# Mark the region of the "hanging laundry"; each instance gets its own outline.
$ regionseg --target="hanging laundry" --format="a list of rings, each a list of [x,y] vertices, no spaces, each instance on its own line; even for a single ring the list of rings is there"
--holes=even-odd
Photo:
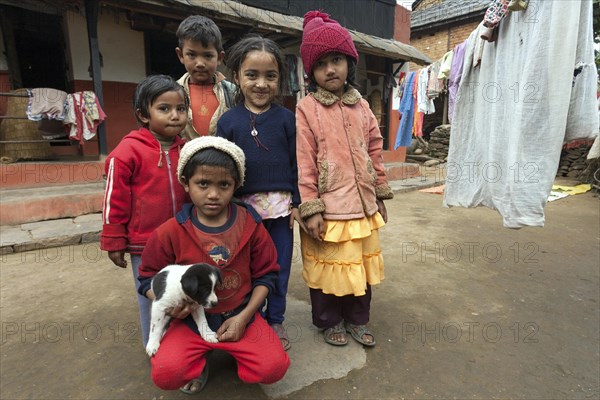
[[[528,5],[528,0],[510,0],[510,2],[508,5],[508,10],[513,11],[522,11],[527,9]]]
[[[70,128],[69,139],[73,141],[77,141],[82,145],[84,140],[90,140],[95,136],[98,125],[107,117],[102,109],[94,92],[90,91],[83,91],[67,95],[66,106],[66,115],[63,122],[65,125],[70,124]]]
[[[397,86],[396,80],[395,80],[393,75],[391,72],[387,72],[384,78],[384,85],[383,83],[384,91],[382,97],[383,103],[387,103],[389,99],[390,93],[393,93],[393,89]]]
[[[412,134],[416,137],[422,137],[422,129],[423,125],[424,115],[418,108],[418,94],[419,86],[420,70],[415,75],[413,86],[413,90],[412,94],[414,105],[413,129]]]
[[[493,0],[492,2],[486,11],[484,16],[483,25],[488,28],[495,28],[506,15],[508,10],[509,0]]]
[[[454,48],[454,55],[452,61],[451,70],[448,82],[448,120],[452,123],[454,112],[454,108],[456,100],[456,95],[461,82],[464,58],[466,46],[468,45],[468,40],[466,40]]]
[[[65,102],[67,97],[67,93],[63,91],[51,88],[35,88],[33,89],[26,89],[29,99],[26,111],[26,114],[29,120],[38,121],[45,119],[64,120],[65,116]]]
[[[406,72],[403,71],[399,73],[399,74],[397,83],[392,95],[392,103],[391,108],[394,110],[399,111],[400,103],[403,93],[405,85]]]
[[[400,124],[397,133],[394,149],[395,150],[402,146],[406,147],[411,145],[412,139],[414,104],[413,94],[412,96],[414,80],[416,73],[411,71],[407,76],[399,108],[400,118]]]
[[[470,43],[474,50],[473,49],[472,65],[474,69],[479,66],[481,62],[483,55],[484,48],[486,41],[481,36],[481,31],[487,29],[481,23],[476,30],[477,33]]]
[[[429,68],[422,68],[419,73],[418,85],[417,96],[417,107],[418,111],[427,114],[431,114],[435,113],[435,108],[433,100],[427,96],[427,90],[430,78],[430,72]]]
[[[429,79],[427,87],[427,95],[430,99],[434,99],[438,97],[442,93],[444,89],[444,80],[438,78],[441,62],[440,60],[439,60],[429,66]]]
[[[579,138],[594,138],[598,132],[598,118],[595,95],[597,75],[593,55],[592,1],[575,2],[531,0],[529,8],[521,13],[507,15],[498,32],[498,41],[492,46],[485,46],[483,53],[485,62],[477,69],[471,68],[474,47],[468,46],[454,113],[448,159],[444,205],[467,207],[485,206],[497,210],[503,218],[503,226],[511,228],[544,225],[544,209],[555,178],[564,141]],[[572,86],[574,71],[580,61],[586,66],[576,78],[576,87]],[[569,126],[568,121],[577,121],[577,127]],[[538,23],[527,23],[534,17]]]
[[[397,96],[399,100],[401,100],[406,86],[406,76],[407,78],[406,72],[400,72],[400,74],[398,80]]]
[[[296,55],[292,55],[288,54],[285,57],[287,71],[286,78],[286,85],[284,85],[284,89],[283,94],[286,96],[291,96],[296,94],[301,89],[300,87],[297,70],[298,59]]]
[[[441,58],[440,63],[441,63],[439,72],[438,77],[440,79],[448,79],[450,73],[452,62],[453,55],[453,51],[452,50],[448,52]]]

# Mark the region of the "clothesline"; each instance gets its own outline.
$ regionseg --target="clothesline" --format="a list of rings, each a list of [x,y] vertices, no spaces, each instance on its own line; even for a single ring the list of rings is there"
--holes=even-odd
[[[53,128],[50,124],[42,124],[43,128],[40,131],[44,139],[51,140],[68,135],[69,140],[77,142],[81,145],[86,141],[92,139],[96,134],[98,126],[107,117],[100,105],[96,94],[92,91],[85,91],[68,94],[66,92],[50,88],[27,89],[29,100],[26,112],[27,119],[40,122],[49,121],[62,121],[62,126],[55,124]]]
[[[400,99],[400,106],[398,110],[401,119],[394,148],[411,145],[412,137],[422,137],[424,116],[435,113],[434,99],[438,98],[441,94],[447,94],[448,98],[447,109],[448,120],[452,122],[457,93],[461,82],[465,51],[471,36],[443,55],[440,59],[426,67],[408,73],[400,72],[397,95]],[[472,67],[476,68],[481,65],[483,50],[486,42],[492,42],[496,40],[498,26],[509,11],[518,11],[527,10],[528,0],[494,0],[489,6],[481,23],[476,29],[477,33],[474,37],[475,42],[470,44],[475,47],[472,59]]]

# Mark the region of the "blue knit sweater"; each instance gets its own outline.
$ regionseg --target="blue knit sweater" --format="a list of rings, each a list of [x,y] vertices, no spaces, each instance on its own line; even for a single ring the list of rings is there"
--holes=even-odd
[[[246,173],[244,185],[235,192],[236,196],[262,192],[286,191],[292,193],[292,205],[297,206],[301,203],[298,187],[298,175],[296,155],[296,138],[295,115],[287,109],[274,103],[270,109],[255,118],[255,128],[259,132],[257,137],[264,146],[257,145],[251,134],[252,129],[250,111],[245,108],[242,103],[222,115],[217,124],[217,135],[225,138],[235,143],[244,151],[246,158]],[[268,152],[264,147],[269,148]]]

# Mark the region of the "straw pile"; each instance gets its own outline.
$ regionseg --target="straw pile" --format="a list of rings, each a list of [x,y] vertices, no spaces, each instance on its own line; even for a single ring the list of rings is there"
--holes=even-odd
[[[33,160],[48,159],[51,154],[51,148],[49,143],[41,141],[34,143],[0,143],[0,157],[3,162],[7,162],[21,160]],[[0,141],[37,140],[41,139],[38,130],[36,122],[24,119],[3,119],[0,125]],[[28,101],[28,97],[17,97],[9,96],[7,102],[6,116],[12,116],[25,117]],[[14,94],[28,94],[24,88],[11,91]]]

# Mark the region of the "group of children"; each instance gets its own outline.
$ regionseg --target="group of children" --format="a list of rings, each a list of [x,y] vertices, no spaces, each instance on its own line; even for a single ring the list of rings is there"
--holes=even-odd
[[[313,324],[322,331],[325,342],[338,346],[348,344],[347,334],[365,346],[375,346],[375,338],[368,328],[372,286],[384,278],[378,231],[388,219],[383,200],[394,197],[383,172],[382,139],[376,119],[355,85],[358,54],[348,31],[327,15],[316,10],[306,14],[300,51],[309,83],[309,95],[298,103],[295,114],[275,102],[284,85],[285,63],[277,43],[257,35],[247,35],[230,48],[225,58],[220,30],[208,17],[190,16],[179,25],[176,53],[188,72],[177,82],[165,75],[150,76],[139,83],[134,96],[134,112],[141,127],[125,136],[106,161],[107,188],[105,193],[101,245],[115,265],[126,268],[125,254],[129,252],[138,295],[143,342],[146,346],[150,327],[151,280],[165,265],[207,262],[220,268],[223,282],[217,286],[218,305],[205,311],[220,342],[212,344],[202,340],[189,314],[193,305],[184,305],[169,312],[174,318],[151,361],[153,382],[159,387],[197,394],[208,380],[207,352],[217,349],[229,352],[237,361],[239,378],[246,383],[274,383],[284,376],[291,362],[286,352],[292,345],[283,326],[292,257],[294,220],[300,225],[303,277],[310,289]],[[223,61],[233,73],[231,84],[216,69]]]

